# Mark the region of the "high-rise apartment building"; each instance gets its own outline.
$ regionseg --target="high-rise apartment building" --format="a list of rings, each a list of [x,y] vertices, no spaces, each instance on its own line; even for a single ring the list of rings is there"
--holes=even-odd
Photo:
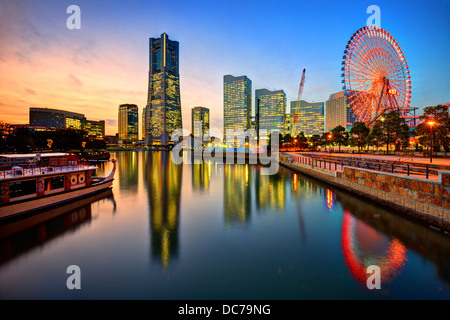
[[[205,136],[205,132],[210,129],[210,111],[209,109],[204,107],[199,106],[197,107],[192,108],[192,115],[191,124],[192,128],[191,133],[194,137],[198,137],[200,138],[204,136]]]
[[[169,144],[173,131],[182,128],[182,119],[180,95],[179,72],[179,42],[170,40],[167,34],[163,33],[160,38],[150,38],[149,59],[150,57],[149,78],[148,95],[145,126],[146,126],[145,141],[147,145],[155,145],[159,144],[165,146]]]
[[[301,132],[303,132],[305,136],[310,136],[316,134],[321,135],[324,131],[324,102],[314,102],[312,103],[304,100],[300,100],[300,103],[297,107],[297,101],[291,101],[291,114],[290,118],[291,128],[291,136],[297,136]]]
[[[119,106],[118,122],[118,126],[119,140],[122,140],[123,143],[132,143],[138,141],[138,106],[134,104],[123,104]]]
[[[255,92],[256,110],[259,104],[259,122],[260,138],[263,138],[261,134],[261,130],[267,130],[268,136],[272,131],[276,131],[281,134],[285,135],[286,107],[287,101],[285,92],[282,90],[271,91],[266,89],[256,89]]]
[[[226,142],[226,130],[237,130],[241,129],[245,131],[251,128],[252,104],[252,82],[246,75],[235,77],[231,75],[225,75],[224,78],[224,139]]]
[[[330,95],[329,99],[326,102],[326,107],[325,128],[326,132],[329,132],[336,127],[340,125],[347,129],[353,125],[357,120],[357,119],[353,111],[346,101],[346,96],[344,95],[344,91],[341,91]]]

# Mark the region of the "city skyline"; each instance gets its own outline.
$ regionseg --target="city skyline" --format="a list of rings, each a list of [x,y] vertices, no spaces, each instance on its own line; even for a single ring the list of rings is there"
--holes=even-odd
[[[183,127],[190,130],[190,109],[198,104],[211,109],[211,129],[223,130],[223,75],[247,75],[253,81],[253,88],[281,89],[286,92],[288,105],[296,100],[302,68],[306,68],[306,82],[302,99],[313,102],[325,102],[331,94],[342,90],[340,67],[345,46],[355,31],[366,24],[368,5],[375,4],[381,8],[381,25],[396,38],[404,52],[411,71],[412,85],[412,106],[421,108],[449,102],[449,66],[446,62],[450,36],[450,2],[437,0],[431,2],[377,1],[351,1],[345,6],[325,1],[315,4],[294,1],[257,3],[253,1],[222,4],[200,1],[193,3],[177,2],[170,6],[158,1],[137,1],[132,5],[91,3],[84,1],[76,1],[81,10],[81,30],[66,29],[67,7],[73,3],[65,1],[1,1],[0,6],[0,37],[5,40],[0,44],[0,64],[3,71],[0,77],[0,102],[4,121],[15,123],[27,123],[29,107],[43,107],[68,110],[89,115],[91,119],[106,120],[106,135],[118,133],[117,106],[124,103],[138,104],[140,114],[146,104],[148,80],[148,39],[165,33],[180,43],[180,84]],[[244,30],[237,21],[248,21],[251,27]],[[270,21],[259,17],[272,17]]]

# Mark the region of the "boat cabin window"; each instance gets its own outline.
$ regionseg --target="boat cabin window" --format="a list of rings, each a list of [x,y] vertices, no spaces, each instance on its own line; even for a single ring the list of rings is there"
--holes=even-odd
[[[10,198],[14,198],[33,194],[36,194],[36,180],[24,180],[26,181],[10,182],[9,185],[9,190]]]
[[[57,177],[53,177],[45,178],[44,181],[45,191],[48,191],[56,189],[64,188],[64,176],[55,176]]]

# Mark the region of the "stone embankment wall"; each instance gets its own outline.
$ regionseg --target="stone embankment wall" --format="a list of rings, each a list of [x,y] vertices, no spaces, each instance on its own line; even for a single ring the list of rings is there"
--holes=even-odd
[[[440,172],[438,181],[434,181],[402,175],[344,166],[342,171],[335,171],[318,168],[310,165],[293,162],[286,158],[281,157],[281,164],[294,170],[298,171],[365,197],[389,206],[409,215],[413,216],[445,230],[450,230],[450,172]]]

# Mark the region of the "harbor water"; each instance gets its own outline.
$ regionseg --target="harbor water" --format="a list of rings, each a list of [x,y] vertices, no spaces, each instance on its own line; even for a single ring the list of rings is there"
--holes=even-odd
[[[169,152],[121,151],[110,154],[119,161],[113,188],[100,194],[28,217],[0,222],[0,299],[67,299],[232,300],[363,299],[450,299],[450,235],[419,222],[392,210],[288,169],[280,167],[276,175],[262,175],[260,165],[203,163],[199,164],[174,164]],[[68,266],[79,266],[80,289],[68,289]],[[368,287],[368,278],[372,275],[370,265],[379,267],[380,289]],[[97,175],[106,176],[112,168],[112,163],[100,163]]]

